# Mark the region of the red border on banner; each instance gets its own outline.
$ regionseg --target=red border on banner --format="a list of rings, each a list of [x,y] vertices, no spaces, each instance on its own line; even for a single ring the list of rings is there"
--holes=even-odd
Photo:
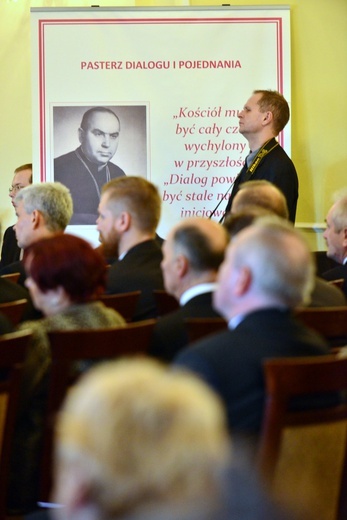
[[[46,27],[54,25],[131,25],[150,24],[154,25],[165,24],[173,25],[178,24],[233,24],[237,23],[242,24],[256,24],[263,23],[276,24],[277,62],[277,90],[283,94],[283,35],[282,18],[278,17],[250,18],[148,18],[104,19],[39,19],[38,25],[39,77],[39,135],[40,151],[39,155],[40,173],[40,179],[43,183],[46,179],[46,115],[45,64],[45,31]],[[284,136],[282,131],[278,138],[282,148],[284,145]]]

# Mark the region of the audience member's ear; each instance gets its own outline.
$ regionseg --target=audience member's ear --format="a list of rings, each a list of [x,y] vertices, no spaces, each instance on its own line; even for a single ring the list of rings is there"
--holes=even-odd
[[[249,268],[247,267],[241,267],[238,272],[238,276],[234,285],[234,293],[239,297],[240,297],[247,293],[250,288],[252,280],[252,274]]]
[[[122,211],[118,216],[116,220],[116,227],[119,232],[123,232],[128,231],[131,225],[131,214],[126,211]]]
[[[347,248],[347,227],[343,229],[343,246]]]
[[[44,218],[41,212],[37,210],[34,210],[31,215],[31,220],[33,225],[33,229],[36,229],[40,227],[44,222]]]
[[[63,506],[62,516],[57,509],[56,519],[71,518],[80,518],[81,512],[93,507],[90,501],[91,497],[90,483],[86,481],[85,473],[77,466],[72,467],[70,466],[68,470],[61,469],[57,477],[53,496],[54,502]]]
[[[182,278],[187,274],[189,267],[189,262],[187,258],[183,255],[178,255],[176,258],[176,260],[177,272],[180,278]]]

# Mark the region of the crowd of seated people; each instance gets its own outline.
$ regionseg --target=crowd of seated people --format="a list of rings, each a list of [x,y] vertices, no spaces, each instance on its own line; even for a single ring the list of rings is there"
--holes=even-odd
[[[191,374],[175,371],[148,359],[125,359],[94,368],[79,381],[69,394],[60,414],[56,430],[56,473],[54,501],[64,506],[55,510],[57,520],[76,520],[80,518],[134,520],[223,520],[241,518],[248,520],[285,520],[294,517],[279,509],[264,492],[256,479],[252,478],[246,467],[236,463],[226,425],[225,413],[221,402],[211,390]],[[100,429],[101,422],[106,428]]]
[[[53,330],[66,330],[86,328],[101,328],[125,325],[125,320],[114,310],[106,307],[95,298],[105,290],[107,269],[104,259],[100,253],[93,249],[91,245],[81,238],[67,234],[54,236],[35,241],[24,250],[23,264],[27,277],[25,283],[29,290],[34,304],[42,313],[43,317],[37,320],[24,322],[19,325],[20,330],[31,330],[32,336],[27,353],[19,407],[14,435],[11,462],[11,470],[8,493],[8,507],[10,512],[21,514],[36,508],[38,497],[39,475],[39,460],[41,439],[50,363],[50,350],[47,333]]]
[[[30,313],[36,307],[36,314],[25,314],[19,329],[30,329],[34,334],[28,350],[12,456],[8,498],[9,513],[21,513],[35,510],[37,501],[40,440],[51,353],[46,332],[53,330],[126,326],[125,321],[118,313],[95,300],[102,293],[122,293],[140,289],[141,295],[133,321],[158,317],[153,290],[164,289],[178,300],[178,309],[157,320],[149,355],[171,363],[173,372],[182,367],[196,374],[219,396],[226,411],[229,431],[235,439],[248,438],[252,444],[260,430],[265,393],[262,361],[268,357],[319,356],[329,353],[329,347],[322,338],[296,321],[292,312],[298,305],[339,306],[347,304],[342,291],[315,276],[313,258],[305,241],[287,220],[288,212],[285,199],[278,188],[265,181],[252,181],[241,184],[224,225],[202,218],[186,219],[172,227],[162,247],[156,237],[161,205],[159,192],[153,184],[143,178],[127,176],[108,182],[102,190],[97,225],[102,250],[94,250],[85,240],[63,233],[72,215],[72,201],[68,190],[59,183],[35,184],[21,189],[15,197],[17,221],[14,227],[19,247],[24,250],[23,258],[3,268],[0,274],[20,272],[19,285],[0,278],[0,285],[14,291],[11,299],[28,298]],[[336,276],[344,278],[347,255],[346,197],[341,197],[328,213],[326,237],[329,255],[342,265]],[[226,330],[190,346],[184,319],[193,317],[223,317],[229,325]],[[142,495],[139,499],[139,510],[104,511],[101,502],[94,503],[88,494],[78,514],[89,514],[101,506],[102,512],[118,518],[157,517],[164,513],[164,518],[176,520],[165,502],[154,513],[150,503],[142,511]],[[65,485],[59,489],[58,499],[67,504],[81,491]],[[10,332],[14,327],[0,315],[0,333]],[[189,506],[186,519],[201,517],[201,509],[194,512]],[[68,463],[68,472],[74,478],[73,464]],[[326,279],[335,279],[334,272],[325,274]],[[107,269],[105,258],[113,258]]]

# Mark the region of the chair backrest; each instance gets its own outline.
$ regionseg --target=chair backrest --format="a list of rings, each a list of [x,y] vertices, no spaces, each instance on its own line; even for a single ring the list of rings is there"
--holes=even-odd
[[[222,318],[214,317],[216,318],[189,318],[185,319],[185,325],[187,329],[189,340],[189,344],[204,337],[211,334],[214,334],[222,330],[227,328],[227,322]]]
[[[27,347],[31,336],[31,331],[27,330],[7,334],[0,336],[0,519],[6,518],[6,494],[9,477],[11,446],[15,424],[19,398],[22,373]]]
[[[0,312],[4,314],[13,325],[17,325],[20,321],[23,315],[26,305],[27,307],[28,299],[21,299],[17,300],[0,304]]]
[[[52,460],[54,425],[55,416],[60,407],[68,389],[75,380],[72,375],[76,362],[83,360],[103,361],[107,359],[113,359],[118,357],[142,354],[147,354],[156,320],[148,320],[140,322],[132,323],[125,326],[103,329],[87,329],[56,331],[48,333],[51,350],[52,362],[50,374],[44,429],[44,438],[41,465],[40,490],[40,500],[48,501],[52,484]]]
[[[331,346],[342,346],[347,344],[347,306],[342,306],[340,307],[336,307],[298,308],[296,311],[296,317],[307,326],[318,332],[323,336],[324,336]]]
[[[338,402],[337,395],[343,396],[347,388],[347,358],[340,359],[335,356],[313,356],[315,357],[289,358],[269,360],[264,362],[266,385],[266,398],[263,423],[258,455],[259,469],[277,498],[284,498],[293,504],[301,504],[305,510],[313,514],[312,518],[323,520],[341,520],[347,518],[347,406],[345,400]],[[299,399],[294,408],[293,399]]]
[[[10,273],[1,275],[1,277],[11,281],[15,283],[17,283],[19,279],[20,275],[20,273],[18,272],[13,272],[15,273]]]
[[[332,285],[342,290],[344,283],[344,279],[342,278],[337,279],[328,281],[328,284]]]
[[[141,294],[141,291],[134,291],[132,292],[123,293],[115,294],[105,294],[101,295],[98,299],[104,303],[108,307],[112,308],[120,313],[124,318],[127,322],[131,322],[133,318],[137,304]]]
[[[171,312],[179,308],[179,302],[171,295],[164,290],[157,289],[153,291],[154,296],[157,308],[157,315],[162,316]]]

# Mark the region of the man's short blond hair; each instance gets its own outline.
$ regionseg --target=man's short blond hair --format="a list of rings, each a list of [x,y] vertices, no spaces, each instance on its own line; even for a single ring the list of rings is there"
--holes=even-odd
[[[201,381],[178,370],[173,371],[153,360],[139,358],[107,363],[89,371],[71,391],[60,415],[57,426],[57,474],[62,469],[80,467],[89,483],[90,491],[101,512],[106,515],[130,514],[137,509],[153,504],[179,503],[208,495],[216,483],[217,475],[228,461],[229,447],[224,410],[218,397]]]
[[[132,176],[125,176],[112,180],[103,186],[102,191],[107,197],[107,203],[110,210],[115,212],[122,208],[122,210],[129,212],[137,228],[143,232],[154,234],[159,223],[161,212],[161,200],[160,195],[156,186],[142,177]]]

